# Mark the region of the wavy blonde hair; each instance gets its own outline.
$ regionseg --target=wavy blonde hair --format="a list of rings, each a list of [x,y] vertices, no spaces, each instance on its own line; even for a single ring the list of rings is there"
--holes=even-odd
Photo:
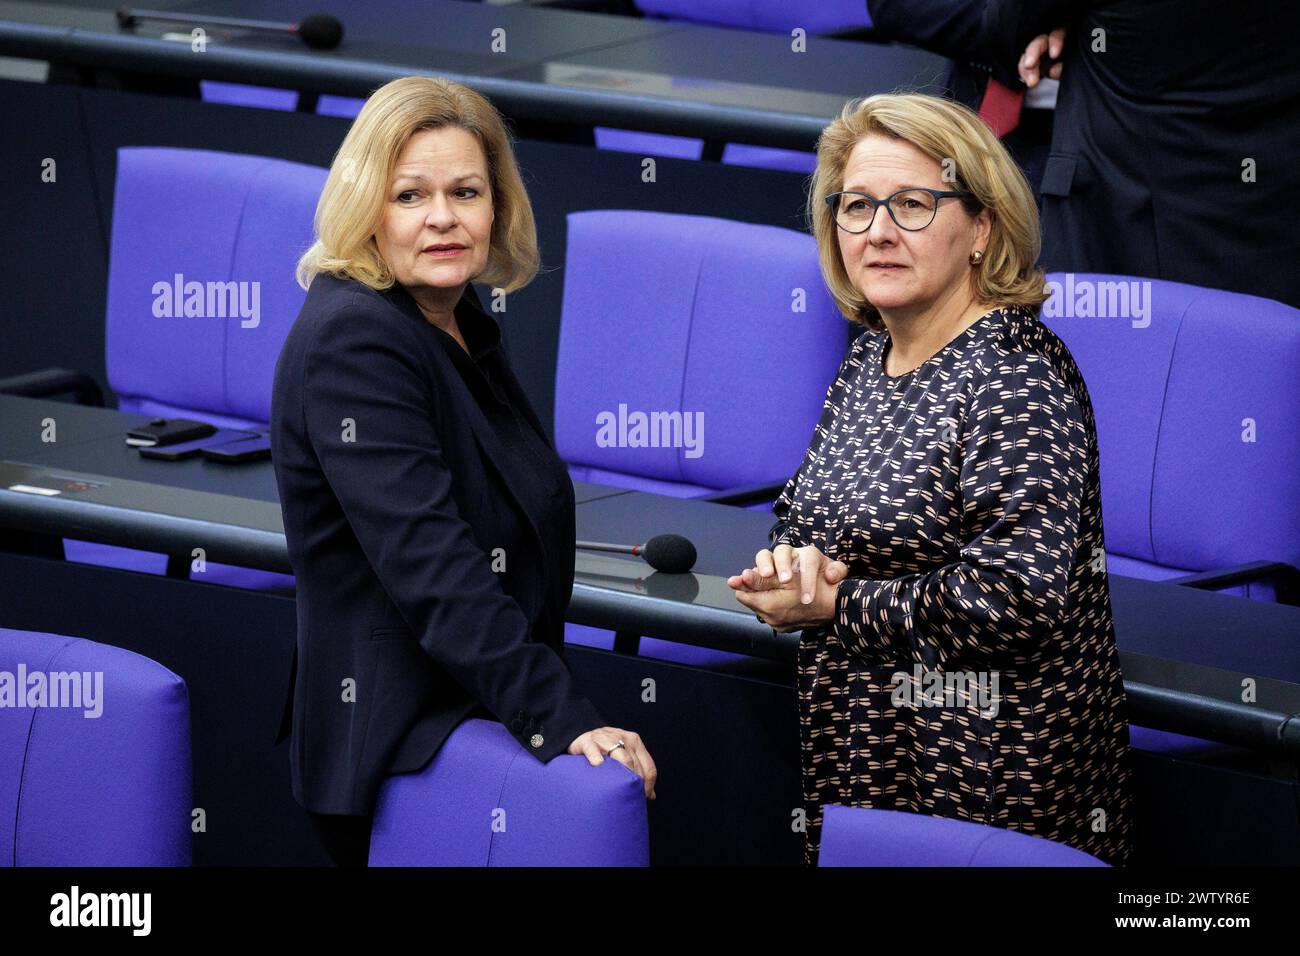
[[[465,86],[440,77],[414,76],[395,79],[373,92],[357,116],[335,156],[313,217],[316,239],[297,264],[296,279],[305,290],[316,273],[327,272],[342,278],[352,278],[380,292],[391,287],[397,280],[380,254],[373,236],[381,223],[384,203],[398,157],[412,135],[421,130],[457,127],[474,134],[483,148],[488,167],[494,217],[486,267],[476,280],[511,291],[526,285],[536,275],[540,260],[533,212],[514,157],[511,140],[502,117],[486,98]]]
[[[1044,272],[1036,266],[1042,242],[1037,208],[1027,181],[1007,150],[975,112],[957,102],[927,94],[895,93],[874,95],[848,102],[839,117],[824,129],[818,140],[816,169],[811,180],[806,213],[818,245],[821,272],[836,303],[845,317],[878,332],[884,329],[879,313],[851,283],[841,257],[833,214],[823,199],[843,188],[843,175],[851,151],[862,138],[874,132],[907,141],[944,166],[949,160],[956,174],[956,184],[948,188],[971,191],[976,198],[960,200],[968,213],[975,215],[984,207],[991,213],[991,230],[985,254],[978,266],[973,266],[975,291],[981,300],[1002,306],[1018,304],[1037,307],[1046,299]]]

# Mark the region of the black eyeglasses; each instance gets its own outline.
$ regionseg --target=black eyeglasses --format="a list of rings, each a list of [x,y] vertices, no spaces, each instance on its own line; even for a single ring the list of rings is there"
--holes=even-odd
[[[946,198],[974,198],[974,194],[968,191],[943,191],[919,187],[900,190],[882,199],[877,199],[865,193],[848,191],[831,194],[824,199],[833,214],[837,226],[849,233],[859,234],[871,228],[878,206],[885,205],[893,221],[901,228],[908,231],[919,231],[930,225],[936,216],[939,200]]]

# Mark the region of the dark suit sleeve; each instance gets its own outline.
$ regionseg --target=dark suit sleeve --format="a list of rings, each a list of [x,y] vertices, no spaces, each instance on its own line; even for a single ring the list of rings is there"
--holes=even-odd
[[[1066,50],[1070,50],[1070,33],[1074,31],[1088,8],[1097,4],[1092,0],[987,0],[984,28],[986,46],[991,62],[1001,64],[1009,63],[1013,65],[1019,60],[1030,40],[1037,36],[1062,27],[1068,29]]]
[[[905,42],[956,60],[972,60],[985,61],[987,57],[985,23],[989,0],[867,0],[873,28],[889,39]]]
[[[868,0],[868,8],[875,29],[888,38],[908,43],[963,63],[980,64],[990,69],[999,81],[1015,89],[1023,87],[1018,78],[1017,64],[1030,39],[1057,27],[1072,25],[1089,4],[1087,0]]]
[[[321,468],[373,570],[428,656],[509,728],[528,752],[545,762],[564,752],[576,737],[605,723],[592,704],[575,692],[571,676],[558,654],[544,643],[528,641],[529,624],[523,611],[501,586],[485,553],[458,512],[452,493],[452,475],[442,455],[435,421],[442,410],[434,408],[427,371],[419,367],[418,341],[399,325],[359,309],[343,308],[325,321],[306,355],[303,388],[306,429]],[[529,745],[533,734],[541,734],[544,742],[538,749]],[[350,419],[356,440],[343,440]],[[511,722],[522,714],[522,727]]]

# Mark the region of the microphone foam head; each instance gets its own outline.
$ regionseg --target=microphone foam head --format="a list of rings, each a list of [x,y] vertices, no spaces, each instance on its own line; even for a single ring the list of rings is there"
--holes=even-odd
[[[338,47],[343,35],[343,26],[337,18],[327,14],[313,14],[302,20],[298,27],[298,34],[307,45],[314,49],[332,49]]]
[[[681,536],[674,534],[663,534],[652,537],[645,545],[642,552],[647,563],[657,571],[668,573],[687,573],[693,568],[697,558],[697,552],[692,542]]]

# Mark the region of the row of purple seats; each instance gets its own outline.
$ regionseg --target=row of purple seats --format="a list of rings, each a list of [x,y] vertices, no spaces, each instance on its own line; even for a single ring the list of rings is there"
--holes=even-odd
[[[842,348],[844,334],[819,282],[811,238],[783,230],[667,214],[602,211],[572,215],[557,385],[556,442],[578,478],[686,496],[701,496],[792,472]],[[1095,317],[1049,303],[1043,317],[1070,346],[1087,378],[1097,412],[1110,570],[1157,579],[1219,573],[1250,560],[1300,564],[1300,504],[1286,466],[1296,458],[1296,310],[1253,297],[1126,277],[1053,275],[1064,295],[1121,284],[1146,283],[1147,317]],[[185,150],[123,149],[120,156],[114,219],[107,335],[110,379],[127,409],[153,414],[181,414],[237,426],[265,426],[274,360],[303,295],[290,278],[297,253],[310,239],[310,218],[325,170],[282,161]],[[641,411],[708,410],[714,454],[689,459],[685,449],[598,447],[594,435],[594,405],[611,381],[623,382],[619,401]],[[213,259],[222,265],[218,278],[263,276],[261,318],[254,329],[229,320],[179,317],[161,325],[151,313],[153,283],[178,272],[208,279]],[[749,410],[762,393],[734,383],[788,380],[793,373],[801,383],[787,394],[809,397],[761,432],[761,454],[746,449]],[[138,567],[144,557],[160,572],[166,557],[68,541],[71,559]],[[737,656],[648,640],[644,652],[699,665],[733,661]],[[250,586],[284,585],[292,578],[210,564],[206,580]],[[789,321],[808,351],[792,355],[761,343],[787,340],[780,323]],[[573,626],[569,640],[609,647],[613,635]],[[1234,586],[1249,597],[1275,599],[1274,586],[1263,578]],[[716,370],[739,365],[754,372],[718,387]],[[768,335],[736,335],[730,317],[740,314]],[[1267,429],[1260,441],[1243,441],[1247,419]],[[614,324],[603,305],[612,295],[625,304]],[[201,243],[186,222],[212,222]],[[806,291],[803,314],[791,308],[796,289]],[[1248,498],[1231,493],[1242,486],[1259,490]]]
[[[601,211],[571,215],[564,312],[557,377],[556,437],[575,478],[686,496],[714,496],[764,484],[769,495],[797,465],[844,343],[844,327],[820,281],[812,238],[793,231],[708,218],[622,211]],[[286,161],[197,150],[127,147],[120,150],[113,219],[106,339],[108,373],[122,409],[152,415],[185,416],[233,427],[266,428],[275,359],[305,295],[292,279],[294,261],[311,238],[311,221],[325,170]],[[709,422],[709,454],[692,457],[688,448],[602,448],[596,444],[595,419],[611,381],[623,381],[617,402],[645,412],[692,408]],[[256,323],[232,317],[154,316],[155,283],[175,285],[177,274],[184,280],[258,282],[260,307]],[[69,539],[64,544],[70,560],[163,574],[167,556]],[[291,587],[292,577],[208,562],[202,581],[246,587]],[[767,394],[763,382],[778,377],[794,385],[795,396],[765,413],[762,429],[754,428],[753,411]],[[738,363],[758,371],[748,389],[717,373]],[[625,298],[621,316],[636,329],[610,322],[605,304],[612,289]],[[736,336],[736,315],[760,335]],[[677,653],[678,645],[663,644],[664,654]]]
[[[812,239],[790,231],[693,216],[623,211],[596,211],[571,215],[555,421],[557,444],[579,478],[686,496],[777,478],[791,470],[844,341],[842,327],[820,283]],[[1111,276],[1052,274],[1060,293],[1044,307],[1044,321],[1062,336],[1088,379],[1098,423],[1111,571],[1162,580],[1264,559],[1295,564],[1300,556],[1300,493],[1287,470],[1297,451],[1296,355],[1300,336],[1296,310],[1268,300],[1163,281]],[[192,416],[235,427],[265,427],[275,358],[304,294],[290,278],[297,254],[310,240],[310,221],[325,170],[285,161],[191,150],[130,148],[120,151],[111,253],[106,341],[109,377],[125,411]],[[598,448],[591,423],[611,381],[622,381],[620,401],[645,410],[708,409],[722,451],[692,459],[681,449]],[[238,321],[179,316],[160,322],[153,314],[154,284],[178,274],[202,280],[260,276],[260,315],[255,328]],[[767,380],[793,375],[806,398],[748,447],[755,431],[744,418]],[[1139,292],[1148,314],[1145,318],[1093,316],[1063,302],[1087,287],[1103,299],[1119,285]],[[1236,592],[1271,601],[1274,587],[1262,579],[1239,587]],[[792,355],[774,345],[797,330],[809,353]],[[612,296],[624,303],[618,323],[609,322],[603,303]],[[717,370],[740,366],[750,374],[718,384]],[[1252,421],[1264,430],[1257,441],[1245,440]],[[737,314],[756,334],[736,335]],[[1257,490],[1251,498],[1233,493],[1243,486]]]
[[[699,160],[703,157],[704,140],[696,138],[600,127],[593,131],[597,148],[649,156]],[[199,83],[203,101],[221,104],[287,111],[295,111],[300,96],[296,90],[203,80]],[[733,143],[724,145],[721,161],[726,164],[804,173],[811,173],[815,167],[815,155],[811,152]],[[317,104],[317,114],[352,120],[356,117],[365,101],[359,98],[321,94]]]
[[[284,111],[297,111],[301,96],[297,90],[220,81],[200,80],[200,97],[203,101],[218,104]],[[321,94],[317,99],[316,112],[323,115],[349,119],[354,119],[364,103],[364,99],[326,94]]]
[[[156,662],[126,650],[73,637],[0,628],[0,674],[21,675],[20,693],[34,674],[46,675],[48,692],[40,701],[12,701],[0,710],[0,866],[187,866],[191,864],[192,770],[189,698],[184,680]],[[370,856],[372,866],[648,866],[648,820],[642,784],[636,775],[612,759],[593,769],[584,757],[564,755],[544,765],[528,755],[498,722],[472,719],[458,727],[428,766],[417,772],[389,776],[382,786],[375,813]],[[77,689],[76,695],[51,697],[55,685]]]
[[[189,701],[185,682],[157,662],[122,649],[72,637],[0,628],[0,672],[30,675],[88,675],[95,692],[70,701],[46,699],[40,706],[6,706],[0,719],[0,866],[187,866],[191,863],[192,773]],[[376,803],[369,858],[370,866],[648,866],[649,858],[648,817],[640,778],[613,759],[591,768],[584,757],[564,755],[544,765],[528,757],[499,723],[471,718],[460,725],[425,769],[386,778]],[[966,822],[899,812],[830,806],[826,810],[820,866],[1099,865],[1090,856],[1042,839]]]
[[[594,135],[597,148],[646,156],[699,160],[704,156],[704,139],[605,127],[594,127]],[[723,148],[721,160],[724,164],[811,174],[816,167],[816,155],[811,152],[733,143],[726,143]]]

